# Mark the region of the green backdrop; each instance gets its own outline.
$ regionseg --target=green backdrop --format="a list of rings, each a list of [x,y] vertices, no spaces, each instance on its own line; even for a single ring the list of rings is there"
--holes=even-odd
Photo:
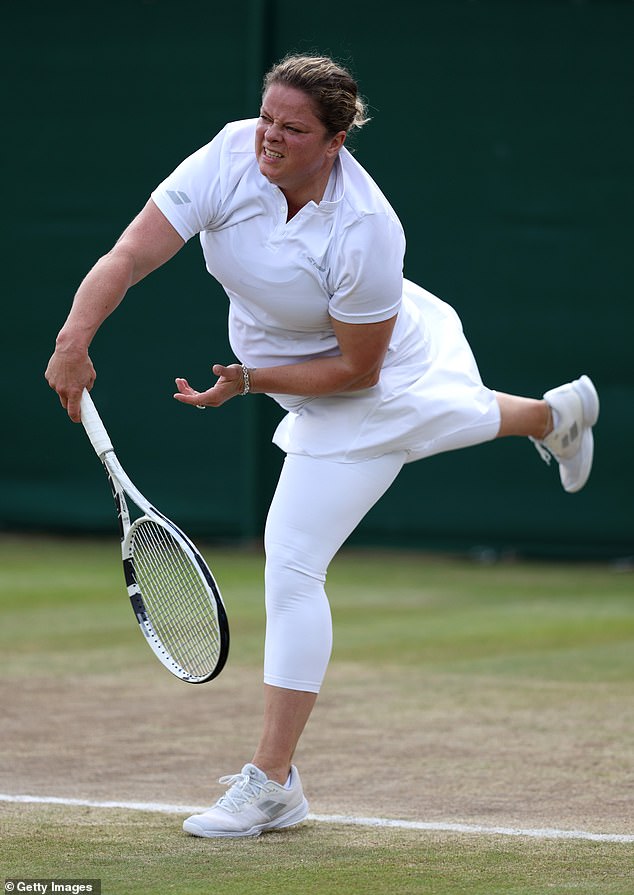
[[[155,0],[3,4],[2,49],[4,100],[4,293],[2,327],[4,460],[0,474],[0,523],[5,530],[113,532],[113,513],[105,480],[82,430],[69,423],[42,374],[78,282],[142,206],[154,186],[185,156],[210,139],[226,120],[257,115],[260,78],[270,62],[291,50],[329,52],[354,67],[374,120],[354,141],[358,158],[377,179],[404,223],[408,239],[406,275],[453,304],[460,314],[487,383],[497,389],[533,395],[587,371],[596,381],[602,402],[593,475],[582,494],[567,496],[527,440],[507,440],[410,465],[352,539],[359,543],[617,558],[634,554],[632,513],[634,421],[632,273],[634,4],[623,0],[395,0],[390,4],[344,0],[331,7],[279,0],[233,3]],[[122,461],[143,492],[199,538],[245,540],[259,537],[282,456],[269,442],[280,411],[262,395],[199,415],[171,400],[175,375],[204,386],[214,361],[228,361],[225,295],[205,272],[196,239],[172,261],[137,287],[102,329],[92,347],[99,378],[93,394]]]

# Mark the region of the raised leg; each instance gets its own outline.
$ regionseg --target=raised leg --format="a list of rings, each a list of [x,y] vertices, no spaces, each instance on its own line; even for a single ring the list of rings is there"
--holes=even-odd
[[[542,440],[553,430],[553,422],[552,411],[546,400],[528,398],[497,392],[496,396],[501,415],[500,426],[497,437],[516,436],[526,436]]]

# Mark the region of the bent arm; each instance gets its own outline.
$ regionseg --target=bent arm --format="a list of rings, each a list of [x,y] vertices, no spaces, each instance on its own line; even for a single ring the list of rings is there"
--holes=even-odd
[[[150,199],[145,207],[126,229],[113,248],[97,262],[82,282],[74,298],[70,313],[57,337],[55,350],[49,362],[45,375],[49,384],[58,394],[71,419],[77,423],[80,418],[80,403],[83,387],[91,388],[96,375],[87,350],[101,325],[122,301],[128,289],[174,256],[185,242]]]
[[[341,352],[338,356],[308,361],[297,364],[259,369],[251,376],[251,390],[255,392],[319,396],[364,389],[377,384],[396,320],[396,315],[384,322],[365,324],[348,324],[330,318]]]
[[[396,315],[386,321],[368,324],[346,324],[331,318],[332,325],[340,348],[340,355],[281,366],[260,368],[250,373],[250,391],[254,393],[323,396],[368,388],[377,384],[397,317]],[[243,383],[241,365],[235,364],[227,367],[215,364],[213,371],[219,378],[213,387],[203,392],[196,391],[183,379],[177,379],[178,392],[174,397],[182,403],[203,406],[218,406],[242,392]]]

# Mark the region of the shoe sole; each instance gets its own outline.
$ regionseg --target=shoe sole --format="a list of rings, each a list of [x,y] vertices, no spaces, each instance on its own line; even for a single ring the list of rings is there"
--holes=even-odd
[[[569,493],[576,493],[584,487],[589,477],[593,465],[594,442],[592,428],[598,420],[600,405],[597,391],[592,381],[587,375],[582,375],[572,386],[581,401],[583,413],[583,422],[587,429],[583,437],[586,441],[584,464],[577,472],[577,478],[571,485],[564,482],[565,472],[565,464],[560,466],[560,477],[565,490]],[[584,451],[581,445],[579,451]]]
[[[585,425],[592,427],[596,424],[599,414],[600,405],[597,391],[592,381],[587,375],[583,375],[574,383],[573,387],[582,402],[584,421]]]
[[[266,823],[254,826],[246,831],[221,831],[207,830],[195,823],[190,819],[185,820],[183,824],[183,830],[191,835],[203,838],[253,838],[258,836],[263,832],[288,828],[300,823],[305,819],[309,811],[308,801],[304,798],[301,804],[286,814]]]

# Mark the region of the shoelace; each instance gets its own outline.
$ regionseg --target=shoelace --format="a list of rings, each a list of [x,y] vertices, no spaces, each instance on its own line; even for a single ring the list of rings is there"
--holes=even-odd
[[[547,465],[550,465],[552,458],[551,454],[542,442],[531,436],[529,436],[529,439],[534,445],[541,457]]]
[[[231,811],[237,811],[247,802],[261,793],[265,786],[265,784],[245,774],[234,774],[221,777],[219,783],[231,786],[226,794],[218,800],[217,805]]]

